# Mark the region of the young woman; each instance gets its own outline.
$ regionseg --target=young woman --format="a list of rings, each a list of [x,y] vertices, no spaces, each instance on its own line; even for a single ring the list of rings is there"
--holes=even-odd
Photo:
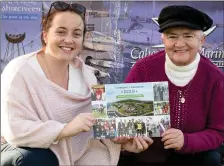
[[[43,48],[39,51],[22,56],[11,61],[6,67],[2,74],[2,85],[1,89],[2,93],[1,100],[2,133],[1,156],[1,165],[21,165],[25,166],[56,165],[116,165],[118,161],[121,148],[134,152],[138,152],[147,149],[152,140],[148,138],[135,138],[133,142],[121,144],[123,140],[94,140],[91,128],[95,124],[95,119],[91,113],[91,98],[90,86],[97,83],[94,75],[87,68],[79,56],[82,49],[85,32],[85,7],[76,3],[69,4],[61,1],[53,2],[47,15],[42,19],[42,42]]]

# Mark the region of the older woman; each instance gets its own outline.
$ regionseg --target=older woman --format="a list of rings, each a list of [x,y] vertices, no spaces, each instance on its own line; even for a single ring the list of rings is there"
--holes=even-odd
[[[158,19],[160,27],[159,32],[162,32],[162,40],[165,46],[165,50],[139,60],[130,71],[125,81],[126,83],[141,82],[145,82],[168,81],[169,85],[169,98],[171,109],[171,128],[166,131],[162,134],[162,138],[158,138],[154,139],[154,143],[145,151],[137,154],[122,153],[119,165],[127,165],[135,163],[135,165],[148,165],[158,163],[166,165],[200,165],[221,166],[221,145],[224,140],[224,75],[210,60],[199,54],[199,52],[205,40],[203,33],[211,27],[213,22],[211,18],[206,14],[198,10],[188,6],[169,6],[162,9]]]

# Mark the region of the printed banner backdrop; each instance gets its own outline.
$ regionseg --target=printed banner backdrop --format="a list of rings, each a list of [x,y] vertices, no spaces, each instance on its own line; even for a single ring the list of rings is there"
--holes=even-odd
[[[1,4],[1,71],[8,62],[14,58],[27,53],[31,52],[40,48],[40,24],[42,13],[42,2],[31,2],[11,1],[2,1]]]
[[[201,52],[205,56],[207,57],[224,72],[224,2],[210,2],[206,1],[202,2],[191,2],[187,1],[183,2],[169,1],[164,2],[160,1],[154,1],[126,2],[122,1],[118,2],[108,1],[80,1],[87,9],[86,19],[88,31],[85,38],[84,49],[82,56],[85,62],[93,71],[98,78],[100,83],[119,83],[123,81],[133,65],[137,60],[150,55],[160,50],[164,49],[161,39],[161,35],[158,31],[158,27],[157,18],[162,8],[168,5],[172,5],[176,4],[187,5],[194,7],[207,13],[214,21],[212,28],[205,32],[207,38]],[[47,12],[51,3],[49,2],[17,2],[2,2],[1,11],[2,26],[1,33],[1,64],[7,64],[9,60],[23,54],[23,52],[28,53],[37,50],[41,48],[40,41],[40,14]],[[24,33],[26,34],[24,40],[21,39]]]

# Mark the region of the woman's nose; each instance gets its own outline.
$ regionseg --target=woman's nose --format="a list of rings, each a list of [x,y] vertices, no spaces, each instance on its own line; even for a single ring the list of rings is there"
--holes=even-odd
[[[74,43],[74,38],[70,35],[66,35],[64,39],[64,42],[67,43]]]
[[[184,39],[185,38],[179,37],[176,42],[175,45],[175,46],[180,47],[182,47],[186,45],[186,43]]]

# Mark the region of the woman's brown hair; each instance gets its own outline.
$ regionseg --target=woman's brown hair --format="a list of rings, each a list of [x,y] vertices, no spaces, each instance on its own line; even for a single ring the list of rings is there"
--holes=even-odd
[[[45,47],[46,45],[46,44],[43,38],[43,33],[44,31],[47,32],[51,26],[52,24],[53,19],[57,13],[59,13],[68,11],[75,12],[71,9],[69,9],[62,11],[56,10],[52,8],[51,11],[52,12],[48,15],[44,15],[42,16],[41,29],[42,33],[41,31],[41,37],[42,49],[43,51]],[[84,26],[83,37],[83,41],[84,39],[84,38],[86,31],[85,15],[86,14],[77,14],[82,18]]]

